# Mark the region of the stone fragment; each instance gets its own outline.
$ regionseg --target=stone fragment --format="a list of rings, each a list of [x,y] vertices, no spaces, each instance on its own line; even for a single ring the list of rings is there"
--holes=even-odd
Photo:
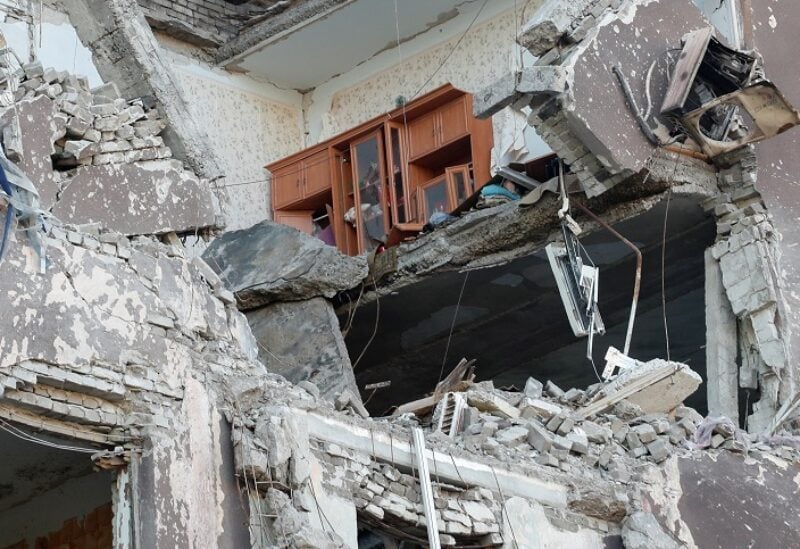
[[[567,33],[574,22],[583,18],[583,10],[591,4],[591,0],[572,0],[568,2],[561,0],[547,0],[542,6],[538,8],[534,16],[523,28],[518,39],[521,46],[527,49],[535,56],[539,56],[556,46],[563,36]]]
[[[606,444],[612,437],[612,431],[608,428],[589,420],[582,421],[581,427],[590,442],[601,444]]]
[[[534,378],[533,377],[529,377],[526,382],[524,389],[524,395],[530,399],[538,399],[542,396],[543,384]]]
[[[91,94],[96,97],[101,98],[101,100],[108,100],[112,101],[121,97],[118,87],[115,82],[109,82],[91,89]]]
[[[625,549],[651,549],[655,548],[664,549],[679,549],[680,545],[667,533],[652,513],[641,511],[637,511],[628,515],[622,523],[622,538]]]
[[[632,450],[636,448],[642,447],[642,443],[638,436],[635,432],[631,430],[627,434],[625,438],[625,444],[627,448]]]
[[[535,421],[528,422],[528,443],[539,452],[541,453],[548,452],[552,445],[551,433]]]
[[[507,446],[517,446],[527,440],[529,430],[522,426],[514,426],[501,430],[496,433],[495,438],[498,442]]]
[[[521,412],[516,408],[497,395],[486,391],[470,391],[467,395],[467,401],[469,405],[474,407],[481,411],[505,418],[518,418]]]
[[[536,463],[541,465],[553,467],[558,467],[560,461],[555,456],[549,453],[543,453],[535,458]]]
[[[562,412],[562,408],[557,405],[541,399],[523,399],[520,404],[520,407],[522,411],[521,416],[526,419],[535,418],[546,420]]]
[[[91,141],[85,140],[72,141],[67,140],[64,147],[64,152],[79,160],[91,157],[96,151],[94,145]]]
[[[665,460],[671,454],[671,447],[667,441],[666,437],[660,437],[647,445],[647,450],[656,462],[659,463]]]
[[[568,418],[565,414],[562,413],[552,417],[546,424],[547,429],[552,432],[556,432],[564,421]]]
[[[359,395],[346,347],[332,305],[325,299],[315,298],[311,300],[273,304],[245,313],[251,330],[258,343],[259,358],[269,371],[278,373],[293,383],[304,381],[312,384],[318,388],[318,394],[331,403],[343,390],[352,395]]]
[[[369,413],[361,402],[360,398],[356,397],[351,391],[346,389],[339,394],[335,399],[334,404],[337,410],[343,410],[350,408],[363,418],[369,417]]]
[[[560,424],[556,430],[557,434],[561,435],[565,435],[571,431],[574,425],[574,420],[570,417],[566,417]]]
[[[631,431],[635,432],[639,439],[642,443],[647,444],[651,442],[656,439],[656,434],[655,430],[651,425],[647,424],[641,424],[633,427]]]
[[[346,257],[335,248],[324,244],[321,240],[286,226],[268,221],[263,221],[247,229],[227,232],[215,239],[203,255],[204,259],[224,280],[228,289],[236,293],[240,308],[249,309],[274,302],[303,300],[321,296],[332,297],[341,291],[357,287],[367,275],[366,257]]]
[[[587,454],[589,447],[589,442],[587,436],[581,432],[573,431],[566,435],[566,438],[571,441],[571,451],[576,453],[583,454]]]
[[[134,130],[136,137],[143,138],[159,135],[165,127],[164,121],[158,120],[141,120],[133,123]]]
[[[559,387],[549,379],[544,388],[544,392],[550,396],[555,399],[560,399],[564,397],[565,392]]]

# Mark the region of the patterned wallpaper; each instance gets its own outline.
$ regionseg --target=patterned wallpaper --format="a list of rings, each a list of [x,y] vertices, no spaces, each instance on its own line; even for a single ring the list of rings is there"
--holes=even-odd
[[[465,91],[474,92],[488,86],[516,67],[514,37],[516,32],[513,12],[508,12],[470,30],[464,37],[457,49],[453,50],[461,35],[412,57],[361,82],[334,94],[330,112],[325,121],[322,140],[394,108],[397,97],[401,95],[409,100],[421,87],[420,96],[448,82]],[[426,85],[424,82],[434,75]]]
[[[227,230],[245,228],[269,216],[269,192],[264,165],[288,155],[302,148],[301,119],[302,109],[267,100],[263,97],[178,69],[175,72],[180,80],[193,114],[200,120],[223,164],[230,203],[226,212]]]

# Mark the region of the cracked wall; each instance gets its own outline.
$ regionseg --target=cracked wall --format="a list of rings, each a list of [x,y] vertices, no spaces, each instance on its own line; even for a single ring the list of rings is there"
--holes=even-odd
[[[4,389],[0,403],[1,417],[101,443],[141,449],[140,464],[133,482],[138,482],[142,520],[151,526],[140,531],[147,547],[234,547],[240,536],[227,516],[238,511],[235,493],[222,491],[226,476],[233,473],[226,469],[220,423],[224,378],[234,372],[256,377],[266,372],[256,360],[255,346],[245,320],[222,288],[213,289],[195,266],[199,260],[185,260],[183,250],[140,237],[132,241],[118,233],[83,233],[71,226],[55,226],[47,237],[48,269],[40,274],[38,257],[25,240],[13,239],[0,268],[4,314],[0,320],[0,375]]]
[[[113,84],[90,88],[86,79],[31,63],[21,69],[13,86],[15,103],[4,111],[0,119],[3,129],[3,145],[6,152],[36,184],[42,207],[63,221],[76,224],[97,223],[128,235],[188,231],[216,225],[219,206],[206,181],[185,170],[181,162],[172,159],[172,151],[160,136],[167,125],[147,99],[123,99]]]

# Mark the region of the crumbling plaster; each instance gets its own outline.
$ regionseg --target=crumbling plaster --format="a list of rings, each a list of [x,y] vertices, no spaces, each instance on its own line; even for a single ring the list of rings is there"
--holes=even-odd
[[[120,235],[83,234],[66,227],[55,227],[47,239],[48,269],[40,274],[38,257],[24,240],[13,239],[1,265],[3,304],[0,373],[5,390],[0,405],[4,417],[66,429],[88,439],[129,446],[140,464],[135,482],[141,498],[142,524],[151,525],[140,532],[147,547],[236,547],[224,539],[237,539],[227,515],[237,508],[232,495],[222,493],[224,477],[233,473],[224,468],[219,406],[223,403],[221,380],[235,371],[250,376],[266,375],[264,367],[256,361],[255,344],[244,319],[215,279],[203,280],[198,260],[188,261],[179,248],[165,246],[144,237],[132,243]]]

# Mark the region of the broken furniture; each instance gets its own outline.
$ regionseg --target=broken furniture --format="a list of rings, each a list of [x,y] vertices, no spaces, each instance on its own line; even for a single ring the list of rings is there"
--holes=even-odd
[[[579,243],[576,236],[570,230],[566,224],[562,224],[564,243],[551,243],[546,248],[547,256],[558,286],[559,292],[573,332],[578,337],[590,335],[596,333],[604,334],[604,327],[600,317],[597,304],[598,296],[599,268],[592,266],[584,265],[579,249]]]
[[[314,217],[325,213],[326,205],[331,205],[333,215],[329,218],[337,246],[344,254],[356,255],[374,250],[387,242],[387,235],[417,233],[435,212],[451,212],[489,180],[490,151],[492,146],[492,126],[490,120],[477,120],[472,115],[472,96],[446,84],[430,93],[319,144],[266,166],[272,174],[272,204],[275,221],[312,233]]]
[[[673,120],[701,145],[704,152],[712,157],[779,134],[800,123],[800,115],[777,88],[760,74],[760,60],[756,55],[727,47],[714,37],[712,27],[694,31],[686,35],[681,53],[675,66],[661,110],[662,114]]]

